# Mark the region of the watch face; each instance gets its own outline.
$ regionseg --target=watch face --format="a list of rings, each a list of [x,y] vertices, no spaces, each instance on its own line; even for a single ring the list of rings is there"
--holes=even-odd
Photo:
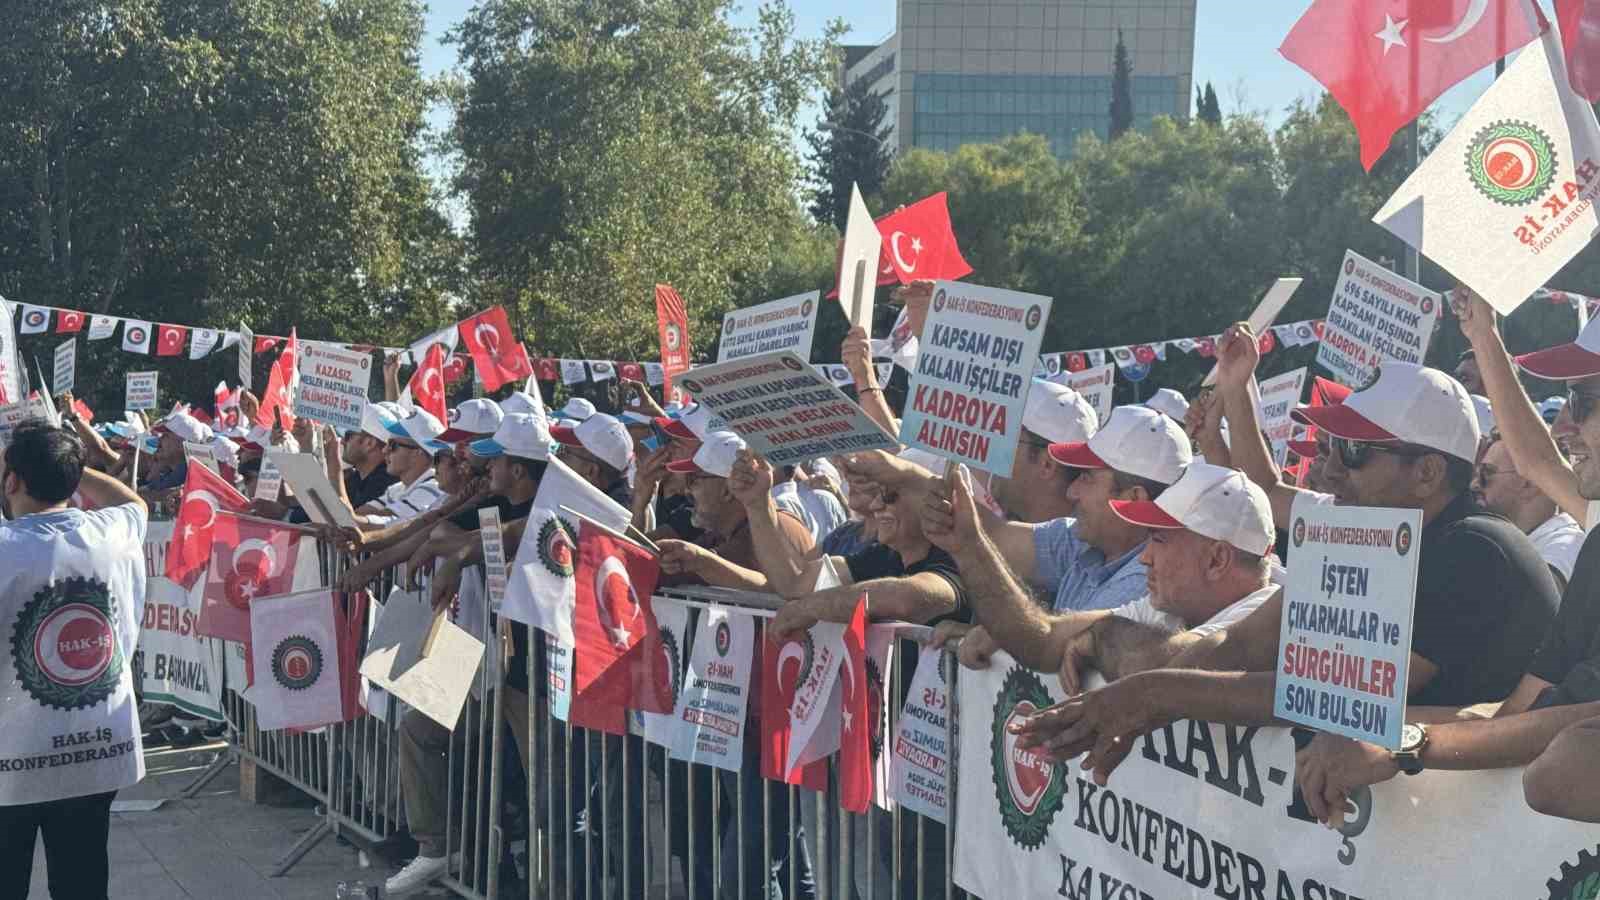
[[[1424,731],[1421,726],[1409,723],[1403,726],[1401,747],[1402,751],[1415,750],[1423,743]]]

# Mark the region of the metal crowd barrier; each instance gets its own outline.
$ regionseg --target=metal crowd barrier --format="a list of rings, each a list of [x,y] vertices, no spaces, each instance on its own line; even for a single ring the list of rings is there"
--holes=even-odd
[[[480,665],[477,685],[448,741],[446,853],[453,862],[441,884],[465,898],[658,898],[875,900],[967,897],[951,880],[953,829],[904,809],[849,814],[840,806],[833,760],[829,762],[829,789],[821,794],[760,778],[758,729],[747,728],[744,771],[735,773],[669,759],[667,751],[632,733],[620,737],[569,726],[551,716],[540,686],[546,683],[543,637],[532,630],[527,660],[525,745],[531,758],[524,764],[513,734],[505,690],[489,665]],[[260,731],[252,705],[228,690],[224,700],[232,748],[192,790],[234,758],[245,759],[315,799],[320,822],[287,850],[273,873],[282,876],[329,833],[372,844],[392,836],[408,823],[401,787],[402,704],[387,694],[368,715],[312,732]],[[719,589],[671,588],[657,593],[699,608],[716,605],[770,614],[775,597]],[[894,657],[883,750],[888,753],[907,675],[903,661],[917,658],[917,645],[903,640]],[[351,560],[320,545],[324,584],[334,584]],[[399,572],[391,569],[377,584],[376,596],[386,596]],[[955,751],[956,694],[952,685],[949,747]],[[955,797],[956,768],[952,758],[949,797]],[[490,634],[487,653],[499,653],[499,639]],[[489,621],[486,592],[482,621]]]

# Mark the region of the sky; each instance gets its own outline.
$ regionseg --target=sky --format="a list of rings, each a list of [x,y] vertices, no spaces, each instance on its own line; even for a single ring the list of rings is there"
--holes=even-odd
[[[1283,58],[1276,50],[1310,0],[1274,0],[1270,2],[1241,2],[1237,0],[1197,0],[1196,44],[1193,75],[1196,84],[1213,83],[1225,115],[1241,111],[1265,113],[1270,123],[1281,121],[1285,109],[1299,98],[1314,99],[1322,89],[1309,75]],[[894,32],[896,0],[788,0],[796,15],[797,34],[810,37],[821,33],[826,22],[839,17],[852,26],[845,43],[877,44]],[[455,47],[440,45],[439,39],[472,8],[472,0],[429,0],[423,51],[423,67],[430,76],[450,69],[455,64]],[[1464,81],[1434,104],[1442,126],[1449,127],[1491,83],[1493,71],[1486,70]],[[737,21],[753,24],[759,2],[744,0]],[[437,108],[429,118],[437,129],[449,123],[446,111]],[[443,170],[437,159],[431,167],[437,175]],[[802,116],[804,123],[816,119],[816,112]]]

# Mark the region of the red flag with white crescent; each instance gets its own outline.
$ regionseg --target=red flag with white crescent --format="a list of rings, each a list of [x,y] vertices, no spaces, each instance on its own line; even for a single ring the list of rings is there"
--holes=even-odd
[[[170,580],[186,588],[191,587],[211,558],[214,524],[220,512],[247,512],[251,502],[208,467],[200,464],[189,464],[178,510],[166,555],[164,574]]]
[[[196,633],[235,641],[250,642],[250,603],[257,597],[289,593],[293,588],[301,532],[269,521],[243,517],[227,511],[218,511],[212,527],[212,551],[204,585],[201,612],[195,627]]]
[[[472,358],[486,391],[494,391],[505,383],[522,380],[533,374],[526,352],[513,335],[505,308],[497,306],[459,322],[458,330]]]
[[[448,421],[448,410],[446,401],[444,368],[445,348],[443,344],[436,343],[429,347],[421,363],[413,374],[408,384],[413,404],[435,416],[441,422]]]
[[[156,352],[157,356],[173,356],[181,354],[184,350],[188,329],[182,326],[167,324],[157,324]]]
[[[578,558],[575,571],[576,605],[574,613],[576,656],[574,679],[575,708],[590,702],[661,714],[672,712],[671,672],[667,669],[660,630],[650,603],[661,570],[654,555],[587,522],[580,522]]]
[[[83,313],[75,310],[60,310],[57,315],[56,330],[57,334],[76,333],[83,329],[85,317]]]
[[[866,594],[861,594],[851,621],[844,631],[843,638],[845,653],[841,668],[841,741],[839,759],[839,779],[840,803],[845,809],[857,813],[865,813],[874,793],[874,760],[872,746],[873,689],[868,677],[866,637]]]
[[[822,791],[827,787],[827,760],[805,751],[812,737],[795,727],[803,719],[814,720],[828,716],[828,701],[838,697],[831,689],[837,678],[839,658],[824,649],[813,633],[809,630],[787,640],[763,639],[760,678],[761,771],[764,778]],[[813,755],[813,761],[791,767],[790,760]]]
[[[946,192],[939,192],[880,218],[875,223],[883,237],[878,284],[909,283],[914,280],[957,280],[974,271],[961,253],[952,227]]]

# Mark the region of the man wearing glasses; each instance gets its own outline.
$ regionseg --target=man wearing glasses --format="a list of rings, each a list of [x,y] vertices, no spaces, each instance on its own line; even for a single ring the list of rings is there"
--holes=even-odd
[[[558,424],[551,427],[551,437],[560,444],[557,457],[577,474],[625,508],[631,508],[631,491],[628,481],[628,472],[634,460],[632,439],[620,420],[607,414],[596,413],[575,424]]]
[[[387,471],[398,479],[379,499],[356,509],[359,522],[380,526],[394,521],[413,518],[435,506],[445,496],[437,483],[433,468],[434,454],[450,448],[436,439],[446,430],[436,417],[421,409],[413,409],[403,418],[385,424],[391,435],[385,449],[385,464]]]

